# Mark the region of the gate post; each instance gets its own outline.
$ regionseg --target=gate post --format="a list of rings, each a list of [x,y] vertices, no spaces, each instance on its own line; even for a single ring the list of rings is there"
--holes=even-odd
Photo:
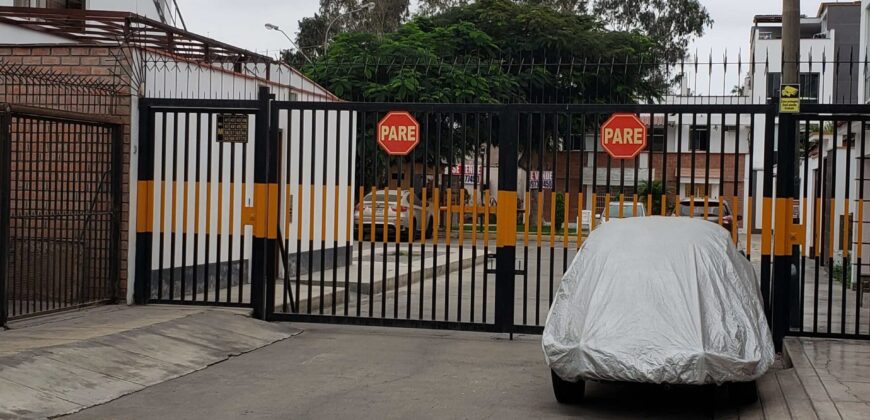
[[[0,328],[5,326],[8,318],[6,288],[9,247],[10,195],[11,182],[10,178],[11,164],[11,115],[8,105],[4,104],[0,111]]]
[[[513,332],[514,326],[515,284],[516,272],[515,268],[517,233],[517,199],[518,117],[518,111],[507,105],[499,115],[499,164],[497,214],[497,229],[495,316],[495,325],[498,332]]]
[[[270,136],[270,91],[268,87],[261,86],[258,93],[259,106],[256,116],[254,160],[254,222],[252,246],[250,299],[255,319],[266,320],[266,305],[271,303],[266,301],[266,282],[273,284],[277,263],[276,241],[278,224],[277,215],[278,199],[277,166],[271,161],[275,153],[272,146],[277,144]]]
[[[779,138],[777,160],[776,201],[775,206],[774,239],[774,259],[773,308],[773,325],[772,332],[776,351],[781,353],[783,346],[783,341],[789,330],[790,300],[790,289],[792,285],[794,230],[795,178],[797,172],[795,166],[797,135],[796,121],[792,114],[782,113],[779,116]]]
[[[151,297],[152,251],[153,236],[154,178],[154,139],[152,135],[153,129],[153,113],[151,108],[147,106],[142,106],[140,101],[139,116],[137,198],[136,231],[136,245],[134,268],[134,303],[138,305],[147,304]]]

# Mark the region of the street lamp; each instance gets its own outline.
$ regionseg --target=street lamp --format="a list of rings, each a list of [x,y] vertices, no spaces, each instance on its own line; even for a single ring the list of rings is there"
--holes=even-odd
[[[298,47],[295,43],[286,33],[286,32],[281,29],[276,25],[270,23],[266,23],[264,27],[268,30],[273,30],[279,32],[284,35],[287,40],[294,46],[307,61],[308,63],[312,63],[312,60],[306,55],[302,49]]]
[[[335,17],[329,23],[325,31],[323,47],[325,56],[328,48],[329,33],[333,24],[337,21],[342,18],[353,14],[360,11],[367,10],[372,10],[377,5],[373,2],[368,2],[359,8],[352,10],[348,12]]]

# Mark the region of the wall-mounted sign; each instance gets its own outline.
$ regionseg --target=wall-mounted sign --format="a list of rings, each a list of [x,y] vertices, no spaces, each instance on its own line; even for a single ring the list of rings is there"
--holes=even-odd
[[[247,143],[249,136],[249,129],[248,124],[249,118],[248,114],[231,114],[226,113],[217,115],[217,141],[229,143]]]
[[[800,84],[782,84],[780,90],[780,113],[799,113],[801,104],[800,93]]]

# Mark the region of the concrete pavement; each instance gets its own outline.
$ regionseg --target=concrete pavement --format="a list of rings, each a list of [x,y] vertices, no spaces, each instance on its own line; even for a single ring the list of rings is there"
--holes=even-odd
[[[74,412],[207,367],[213,364],[289,337],[300,331],[291,326],[257,321],[250,318],[247,311],[181,307],[150,306],[144,307],[106,306],[11,324],[11,330],[0,332],[0,419],[43,418]]]
[[[512,342],[502,335],[321,325],[296,325],[305,330],[300,335],[197,372],[68,417],[72,419],[115,419],[121,417],[143,419],[213,419],[236,418],[283,419],[502,418],[509,419],[581,417],[586,418],[780,418],[783,413],[805,418],[815,418],[812,411],[802,412],[791,401],[807,400],[795,379],[792,383],[773,372],[761,381],[762,400],[754,405],[739,407],[731,406],[723,389],[624,385],[589,383],[586,404],[577,407],[561,406],[552,397],[549,373],[544,363],[539,336],[519,336]],[[793,393],[788,400],[783,397],[785,391]]]

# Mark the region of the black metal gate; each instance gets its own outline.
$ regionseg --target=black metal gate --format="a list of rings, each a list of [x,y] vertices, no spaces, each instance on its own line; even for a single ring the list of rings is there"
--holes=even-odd
[[[23,109],[1,104],[6,109],[0,109],[0,306],[0,326],[8,320],[115,300],[119,277],[119,267],[121,192],[121,145],[123,130],[120,125],[88,119],[32,108]]]
[[[766,238],[761,245],[753,231],[755,196],[762,193],[751,165],[758,145],[773,135],[774,105],[515,105],[325,103],[274,102],[271,113],[272,136],[278,139],[275,158],[278,199],[280,267],[267,283],[266,312],[269,319],[282,320],[526,333],[540,333],[562,276],[592,229],[609,219],[649,215],[704,217],[729,229],[735,241],[758,266],[766,302],[770,294],[772,239],[772,219],[764,219]],[[613,113],[636,113],[648,124],[649,148],[632,160],[614,160],[599,146],[599,128]],[[376,125],[390,111],[409,112],[420,124],[421,144],[408,156],[390,156],[377,145]]]
[[[514,105],[319,102],[276,102],[264,90],[259,101],[143,100],[137,228],[137,302],[252,306],[258,316],[279,320],[540,334],[562,275],[593,229],[613,218],[649,216],[701,217],[725,227],[756,267],[768,317],[778,339],[787,334],[867,338],[863,248],[864,159],[836,175],[857,156],[865,138],[867,107],[810,105],[797,118],[804,143],[802,173],[793,176],[776,147],[777,125],[789,120],[777,113],[777,104]],[[613,113],[634,113],[647,125],[647,148],[631,160],[613,160],[600,146],[599,129]],[[419,122],[420,145],[406,156],[390,156],[377,145],[377,122],[392,111],[407,112]],[[219,142],[220,118],[243,115],[250,141],[244,144]],[[790,198],[774,184],[776,174],[804,181],[802,195]],[[792,277],[782,265],[792,248],[802,253],[800,276]],[[839,148],[812,150],[812,133],[823,139],[829,134]],[[860,182],[834,189],[837,176]]]
[[[267,166],[268,90],[261,91],[261,100],[206,100],[144,99],[140,101],[140,144],[137,204],[137,237],[135,299],[138,303],[235,306],[260,308],[262,283],[264,264],[263,232],[266,220],[258,214],[255,204],[265,209],[269,191],[261,188]]]

